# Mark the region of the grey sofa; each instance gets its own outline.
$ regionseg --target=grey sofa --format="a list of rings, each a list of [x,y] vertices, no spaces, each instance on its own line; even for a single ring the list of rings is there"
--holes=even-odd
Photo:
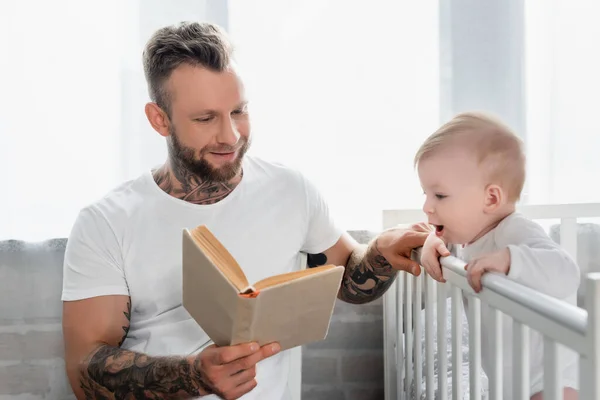
[[[64,255],[65,240],[51,240],[41,243],[27,243],[15,241],[0,242],[0,398],[26,400],[48,399],[57,400],[74,398],[66,378],[63,356],[63,347],[61,325],[62,305],[60,299],[62,284],[62,262]]]

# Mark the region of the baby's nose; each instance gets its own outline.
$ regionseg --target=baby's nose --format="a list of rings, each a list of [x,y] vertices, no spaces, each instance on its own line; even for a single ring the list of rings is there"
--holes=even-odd
[[[427,214],[433,214],[434,212],[434,208],[427,202],[425,202],[422,209]]]

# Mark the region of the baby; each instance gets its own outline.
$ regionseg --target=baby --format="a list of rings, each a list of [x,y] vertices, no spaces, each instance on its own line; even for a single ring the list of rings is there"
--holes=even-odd
[[[421,263],[429,275],[440,282],[444,280],[438,257],[453,254],[467,263],[466,269],[469,283],[477,293],[481,290],[481,277],[486,272],[498,272],[522,284],[575,305],[580,279],[580,269],[570,256],[549,238],[542,227],[515,211],[515,204],[519,200],[525,179],[525,157],[521,140],[505,125],[489,116],[477,113],[464,113],[456,116],[431,135],[422,145],[415,156],[415,164],[425,196],[424,211],[435,229],[429,236],[422,250]],[[530,329],[530,396],[532,400],[542,399],[543,381],[543,336]],[[563,348],[559,362],[565,399],[577,399],[578,380],[577,355]],[[512,319],[505,315],[502,322],[503,338],[503,398],[512,398]],[[491,314],[488,305],[482,304],[481,310],[482,332],[482,367],[488,375],[492,368],[494,344],[490,342]]]

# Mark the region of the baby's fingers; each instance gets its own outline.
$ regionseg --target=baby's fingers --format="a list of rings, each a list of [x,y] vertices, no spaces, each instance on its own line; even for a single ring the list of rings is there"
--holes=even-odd
[[[486,267],[485,269],[484,264],[475,262],[475,263],[465,266],[465,268],[467,271],[467,278],[469,285],[473,288],[476,293],[478,293],[482,290],[481,281],[482,276],[486,271]]]
[[[440,256],[450,256],[451,254],[449,250],[447,248],[444,242],[440,240],[440,243],[436,245],[436,249]]]
[[[423,265],[427,273],[434,279],[440,282],[445,282],[445,279],[443,277],[442,270],[440,265],[436,258],[433,260],[424,260]]]

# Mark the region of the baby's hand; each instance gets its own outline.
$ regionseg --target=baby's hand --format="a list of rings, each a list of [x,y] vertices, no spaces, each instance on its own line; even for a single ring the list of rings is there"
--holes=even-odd
[[[441,266],[439,262],[439,256],[449,256],[450,253],[442,239],[436,235],[436,231],[432,231],[428,236],[422,248],[420,261],[422,266],[423,266],[428,274],[434,279],[440,282],[445,282],[442,272]]]
[[[498,272],[507,275],[510,267],[510,252],[508,248],[482,256],[473,260],[464,267],[467,272],[467,278],[470,285],[477,294],[481,289],[481,279],[483,274],[487,272]]]

